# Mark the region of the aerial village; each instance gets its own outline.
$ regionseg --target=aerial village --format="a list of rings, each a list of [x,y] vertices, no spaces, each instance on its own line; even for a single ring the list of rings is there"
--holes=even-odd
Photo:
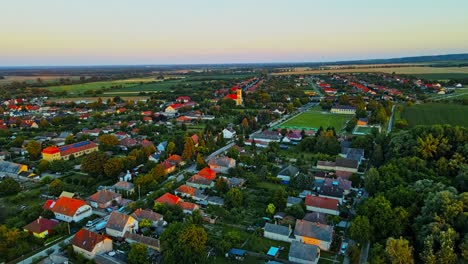
[[[119,98],[71,101],[66,98],[53,99],[46,97],[12,98],[1,102],[0,137],[0,194],[2,198],[2,222],[21,232],[2,254],[9,257],[2,260],[35,263],[146,263],[136,261],[141,256],[148,263],[162,263],[170,257],[183,264],[188,259],[210,259],[218,263],[340,263],[347,257],[349,220],[356,214],[355,205],[369,196],[363,188],[363,176],[370,166],[381,159],[372,142],[378,133],[390,132],[395,103],[416,101],[418,95],[447,92],[440,85],[390,74],[333,74],[317,76],[262,76],[229,83],[212,89],[202,96],[190,93],[153,96],[136,100]]]

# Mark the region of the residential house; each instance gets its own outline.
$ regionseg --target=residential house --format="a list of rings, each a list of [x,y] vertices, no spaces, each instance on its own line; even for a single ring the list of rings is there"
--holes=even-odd
[[[155,200],[155,204],[162,203],[162,204],[173,205],[177,205],[182,209],[184,213],[192,214],[194,210],[200,209],[199,208],[199,206],[193,203],[187,202],[185,202],[180,198],[174,195],[169,193],[165,193],[165,194],[156,199]]]
[[[215,183],[215,182],[197,174],[194,175],[186,181],[186,184],[191,187],[196,188],[203,189],[210,188],[214,187]]]
[[[166,193],[164,194],[158,198],[154,200],[155,204],[158,203],[170,205],[177,205],[182,199],[175,195],[168,193]]]
[[[311,222],[313,222],[323,224],[327,224],[327,215],[326,213],[314,212],[308,212],[310,213],[306,213],[303,219],[304,220]]]
[[[288,184],[290,182],[291,178],[295,177],[299,175],[299,170],[298,168],[291,165],[289,165],[285,167],[278,173],[277,178],[281,179],[282,183]]]
[[[329,251],[331,246],[334,231],[332,226],[320,224],[298,219],[296,222],[294,233],[297,241],[307,244],[318,246],[321,250]]]
[[[87,199],[90,205],[95,208],[100,208],[102,209],[110,207],[115,203],[116,204],[120,204],[122,200],[122,195],[108,190],[102,190],[97,192],[92,195]]]
[[[329,186],[327,186],[323,185],[318,191],[320,197],[330,198],[335,199],[339,201],[339,203],[342,203],[344,194],[344,190],[335,185]]]
[[[98,151],[98,147],[97,144],[91,141],[84,141],[76,143],[58,147],[54,146],[47,147],[42,150],[42,156],[44,160],[51,161],[58,160],[62,159],[67,160],[72,156],[76,158],[85,155],[89,154],[93,152]]]
[[[113,186],[116,192],[129,194],[133,194],[135,190],[134,188],[134,184],[130,182],[124,181],[120,181],[113,185]]]
[[[208,180],[214,180],[216,178],[217,174],[217,172],[209,167],[206,167],[202,169],[197,173],[198,175],[203,177]]]
[[[172,155],[165,160],[175,165],[176,166],[180,165],[181,166],[185,165],[185,162],[180,155],[174,154]]]
[[[289,227],[268,223],[266,223],[264,227],[264,237],[267,238],[274,240],[288,242],[292,242],[290,241],[294,239],[292,238],[291,237],[292,229]]]
[[[139,208],[140,209],[136,209],[131,215],[136,221],[141,222],[141,220],[146,219],[151,221],[153,227],[161,226],[162,225],[164,221],[163,219],[163,215],[157,213],[151,210],[147,209],[143,209]]]
[[[340,155],[341,156],[348,159],[355,160],[360,164],[364,158],[364,149],[358,148],[342,147]]]
[[[184,198],[189,198],[194,197],[197,189],[188,185],[181,185],[174,191],[177,196]]]
[[[309,211],[317,212],[322,213],[333,215],[339,215],[338,204],[339,206],[339,201],[336,199],[331,198],[308,195],[305,200],[306,209]]]
[[[323,183],[323,187],[324,186],[336,187],[343,190],[344,191],[344,195],[346,195],[350,193],[352,185],[352,182],[349,180],[341,178],[325,178]]]
[[[356,108],[352,106],[344,106],[336,105],[331,108],[330,112],[336,114],[350,114],[354,115],[356,112]]]
[[[40,217],[27,225],[23,227],[23,230],[30,233],[39,238],[44,238],[50,234],[51,234],[55,226],[59,224],[60,223],[56,220],[52,220],[38,216]]]
[[[132,216],[121,213],[117,211],[113,211],[110,215],[106,225],[106,233],[111,236],[114,237],[119,238],[123,238],[126,232],[135,233],[138,229],[138,221],[134,218]]]
[[[224,157],[215,157],[209,160],[208,162],[209,168],[217,172],[223,173],[227,173],[229,169],[237,167],[236,166],[236,160],[233,159],[226,156],[222,156]]]
[[[164,169],[166,174],[172,173],[176,168],[176,166],[172,163],[166,160],[167,161],[162,162],[161,165]]]
[[[231,139],[235,138],[236,134],[236,131],[234,129],[230,128],[224,128],[222,132],[223,134],[223,138],[227,139]]]
[[[83,200],[65,197],[63,196],[56,200],[51,202],[47,209],[49,209],[55,214],[55,218],[67,222],[78,222],[92,215],[92,208]]]
[[[124,236],[125,237],[125,241],[130,244],[135,243],[143,244],[149,248],[157,251],[161,251],[160,241],[157,239],[150,237],[134,233],[127,232]]]
[[[258,133],[254,133],[251,138],[256,141],[260,141],[269,143],[270,142],[280,142],[282,138],[281,132],[265,130],[263,131]]]
[[[350,159],[344,158],[337,158],[335,162],[327,161],[317,161],[317,168],[319,169],[326,170],[347,171],[353,173],[357,172],[358,170],[358,165],[359,167],[358,161]]]
[[[298,241],[292,241],[291,244],[288,256],[288,260],[292,263],[307,264],[317,264],[320,257],[320,248],[314,245],[306,244],[302,243]]]
[[[28,166],[22,164],[5,161],[0,161],[0,177],[8,176],[13,177],[17,177],[20,173],[29,171],[28,170]]]
[[[93,259],[96,255],[112,251],[113,247],[112,240],[106,236],[95,233],[84,228],[83,228],[77,232],[73,238],[70,243],[72,246],[75,253],[83,255],[86,259]]]

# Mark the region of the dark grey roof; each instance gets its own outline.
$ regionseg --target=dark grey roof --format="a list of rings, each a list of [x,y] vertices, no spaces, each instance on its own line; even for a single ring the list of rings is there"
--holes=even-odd
[[[358,168],[358,164],[357,160],[350,159],[344,158],[337,158],[336,161],[335,165],[338,167],[353,168]]]
[[[306,214],[303,219],[310,222],[316,222],[322,224],[327,224],[326,215],[325,213],[313,212]]]
[[[296,224],[294,232],[294,235],[301,236],[303,236],[313,238],[323,241],[331,242],[332,240],[333,232],[333,228],[332,226],[320,224],[298,219],[297,221],[296,219]]]
[[[287,203],[290,204],[299,204],[304,201],[302,199],[297,197],[293,197],[289,196],[287,199]]]
[[[224,199],[220,197],[216,196],[210,196],[206,199],[209,204],[224,205]]]
[[[290,231],[288,227],[280,225],[270,224],[272,223],[266,223],[264,229],[265,232],[268,232],[277,234],[281,235],[288,236],[290,235]]]
[[[8,173],[13,174],[18,174],[19,170],[20,170],[22,165],[20,164],[15,163],[6,161],[0,161],[0,172]]]
[[[288,166],[282,169],[278,174],[279,175],[289,176],[291,177],[296,176],[296,175],[299,171],[299,169],[291,165],[288,165]]]
[[[289,253],[289,257],[291,257],[303,260],[314,261],[316,260],[319,251],[317,246],[308,244],[304,244],[298,241],[294,240],[291,243],[291,245]]]
[[[319,195],[322,195],[329,196],[333,197],[342,198],[344,194],[344,190],[336,186],[323,186],[320,188]]]
[[[342,155],[343,153],[346,157],[346,158],[359,161],[364,157],[364,149],[356,148],[343,147],[342,150]]]

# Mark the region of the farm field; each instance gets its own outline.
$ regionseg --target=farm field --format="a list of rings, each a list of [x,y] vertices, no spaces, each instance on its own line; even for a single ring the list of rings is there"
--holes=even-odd
[[[4,76],[5,79],[0,79],[0,85],[7,84],[8,84],[14,81],[22,82],[33,83],[37,82],[38,77],[39,78],[44,82],[52,82],[57,80],[61,78],[68,78],[74,80],[78,80],[80,76],[67,76],[47,75],[27,76],[16,76],[12,75],[10,76]]]
[[[451,125],[468,126],[468,106],[464,105],[456,104],[430,103],[425,104],[415,105],[406,107],[405,106],[401,114],[401,118],[407,120],[410,127],[418,125],[450,124]]]
[[[134,86],[138,85],[142,82],[149,82],[154,81],[154,78],[150,77],[146,78],[135,78],[123,80],[96,82],[87,83],[70,85],[63,85],[47,87],[50,90],[54,92],[66,91],[70,94],[78,94],[90,90],[98,90],[106,88],[110,88],[111,86],[122,85],[123,87]]]
[[[445,79],[451,75],[456,76],[456,78],[468,77],[468,67],[434,67],[412,66],[407,67],[375,67],[365,68],[363,67],[351,69],[335,69],[313,70],[307,70],[288,72],[277,73],[273,73],[273,75],[279,75],[302,74],[316,74],[339,73],[349,73],[372,72],[380,72],[401,74],[416,75],[424,74],[426,78],[433,77],[442,77]]]
[[[282,128],[286,128],[309,129],[317,129],[321,126],[324,128],[330,127],[334,127],[338,133],[341,129],[345,126],[346,122],[352,118],[352,115],[338,114],[333,114],[326,112],[322,112],[319,108],[315,108],[300,114],[292,119],[287,121],[279,126]]]

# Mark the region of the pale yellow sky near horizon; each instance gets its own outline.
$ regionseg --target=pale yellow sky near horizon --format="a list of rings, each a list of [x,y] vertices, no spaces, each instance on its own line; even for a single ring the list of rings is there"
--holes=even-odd
[[[380,58],[468,52],[468,1],[447,0],[443,1],[377,1],[363,0],[347,1],[343,0],[315,1],[298,0],[286,1],[246,0],[228,1],[202,0],[196,1],[104,0],[98,1],[16,0],[1,4],[2,14],[0,18],[0,66],[31,65],[135,64],[200,63],[273,62],[327,61],[353,59]]]

